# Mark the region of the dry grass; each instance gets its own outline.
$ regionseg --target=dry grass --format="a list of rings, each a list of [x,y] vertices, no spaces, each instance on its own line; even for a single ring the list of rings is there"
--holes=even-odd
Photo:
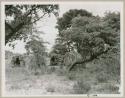
[[[78,94],[88,94],[90,89],[91,89],[91,84],[90,84],[84,80],[80,79],[80,81],[79,79],[73,87],[75,92],[73,93]]]
[[[18,67],[12,68],[9,66],[7,61],[6,74],[6,93],[9,95],[30,95],[32,94],[37,95],[41,95],[46,94],[44,95],[51,94],[82,94],[93,93],[106,94],[108,93],[113,94],[113,93],[117,94],[119,93],[118,90],[120,88],[115,85],[118,83],[115,83],[116,80],[112,80],[112,78],[110,77],[104,72],[101,73],[100,69],[95,69],[99,67],[99,66],[95,68],[96,65],[90,63],[86,65],[86,69],[75,70],[70,72],[67,72],[65,68],[61,68],[56,66],[51,67],[51,66],[44,67],[38,71],[39,70],[35,71],[39,73],[37,74],[31,74],[30,70],[26,70],[26,68],[24,67]],[[113,86],[111,83],[115,82],[114,83]],[[109,82],[110,80],[112,82],[110,83]],[[93,69],[93,70],[91,69],[92,67]]]
[[[24,69],[26,68],[20,67],[17,67],[13,68],[7,68],[6,73],[6,94],[9,95],[32,95],[32,94],[36,95],[40,95],[45,94],[45,95],[52,94],[69,94],[73,92],[73,89],[74,81],[71,81],[64,76],[60,76],[56,73],[54,72],[50,74],[47,73],[36,75],[28,73],[28,71]]]

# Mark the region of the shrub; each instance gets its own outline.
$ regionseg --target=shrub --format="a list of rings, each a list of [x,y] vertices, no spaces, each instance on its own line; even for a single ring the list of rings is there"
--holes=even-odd
[[[74,84],[73,88],[75,92],[73,93],[80,94],[87,94],[91,88],[90,83],[87,82],[81,79],[82,80],[79,80],[75,83],[77,84]]]
[[[54,72],[57,72],[59,68],[59,66],[47,66],[47,74],[50,74]]]
[[[51,67],[50,70],[51,72],[55,72],[56,70],[56,68],[55,67]]]
[[[73,80],[76,79],[76,73],[74,72],[70,72],[72,73],[68,73],[67,76],[69,80]]]
[[[55,88],[52,86],[50,86],[46,88],[47,92],[55,92]]]
[[[100,82],[107,82],[108,78],[109,80],[109,75],[108,77],[107,73],[103,72],[99,73],[98,73],[96,77],[97,81]]]
[[[56,72],[58,76],[66,76],[67,72],[67,70],[63,68],[58,68],[58,70]]]
[[[119,87],[116,86],[110,83],[110,84],[105,85],[105,89],[107,89],[111,91],[115,91],[113,92],[118,91]]]
[[[100,83],[102,84],[98,85],[97,91],[104,94],[114,94],[112,93],[117,94],[119,93],[119,87],[115,85],[117,84],[110,83]]]

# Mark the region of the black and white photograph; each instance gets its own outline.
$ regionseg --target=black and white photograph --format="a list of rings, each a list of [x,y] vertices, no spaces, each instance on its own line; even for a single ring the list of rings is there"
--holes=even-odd
[[[105,96],[103,95],[112,96],[121,96],[123,93],[123,56],[122,50],[123,42],[123,6],[123,2],[118,1],[114,2],[109,1],[105,2],[93,1],[90,2],[78,1],[77,0],[73,2],[35,2],[19,2],[21,1],[13,2],[2,2],[1,6],[3,10],[2,11],[2,20],[3,45],[3,63],[2,67],[3,73],[3,91],[5,96],[31,96],[58,95],[87,96],[91,95],[96,96]]]

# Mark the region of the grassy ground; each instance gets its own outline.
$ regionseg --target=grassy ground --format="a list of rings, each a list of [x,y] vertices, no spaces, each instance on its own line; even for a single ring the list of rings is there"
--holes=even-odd
[[[52,95],[57,94],[55,95],[62,94],[94,94],[118,94],[119,87],[117,86],[118,84],[115,80],[105,79],[104,77],[98,78],[97,72],[93,73],[91,71],[89,67],[89,66],[85,69],[80,70],[82,71],[73,71],[69,73],[65,72],[63,69],[55,68],[48,68],[48,71],[45,73],[43,73],[35,75],[31,74],[25,67],[15,67],[13,68],[9,66],[6,66],[6,94],[9,95],[48,95]],[[102,76],[101,73],[100,75]]]
[[[51,94],[69,94],[73,92],[73,89],[74,81],[72,81],[68,79],[64,76],[59,76],[55,73],[48,74],[34,75],[29,74],[25,69],[20,67],[21,68],[16,67],[18,68],[10,68],[7,70],[6,71],[6,90],[7,95],[34,95]]]

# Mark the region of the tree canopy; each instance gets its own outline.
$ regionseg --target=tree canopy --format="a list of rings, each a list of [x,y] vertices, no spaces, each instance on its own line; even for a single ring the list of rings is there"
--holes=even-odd
[[[58,14],[58,5],[5,5],[5,17],[6,15],[5,22],[5,43],[11,42],[18,39],[24,39],[22,38],[26,39],[28,34],[32,32],[32,29],[31,29],[34,23],[35,23],[39,20],[47,15],[51,15],[51,13],[52,13],[57,16]]]
[[[61,31],[65,29],[66,29],[71,26],[71,23],[72,19],[78,16],[84,16],[91,17],[92,15],[93,14],[87,11],[82,9],[80,10],[74,9],[69,10],[68,12],[64,13],[62,17],[58,18],[57,25],[58,30]]]
[[[120,14],[118,13],[110,13],[112,12],[106,13],[104,17],[94,16],[90,13],[84,10],[70,10],[70,11],[65,13],[62,17],[58,19],[57,26],[57,27],[59,31],[58,37],[56,42],[58,44],[66,47],[66,50],[70,50],[64,53],[72,51],[73,49],[77,50],[78,53],[82,55],[83,61],[77,62],[72,65],[71,68],[76,64],[84,63],[92,60],[97,58],[99,56],[106,53],[107,52],[115,46],[118,47],[120,40]],[[76,15],[72,14],[70,14],[74,12],[77,12]],[[60,49],[60,51],[63,51],[65,49]]]

